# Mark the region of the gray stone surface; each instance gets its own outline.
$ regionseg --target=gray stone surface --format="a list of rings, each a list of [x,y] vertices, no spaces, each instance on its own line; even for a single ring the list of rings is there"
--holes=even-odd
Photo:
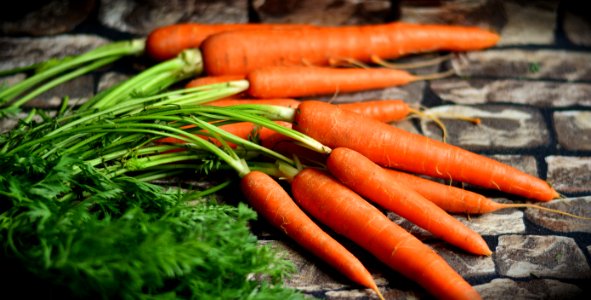
[[[152,0],[147,1],[131,0],[102,0],[99,12],[99,21],[105,26],[124,32],[142,35],[147,34],[157,27],[178,23],[189,22],[212,23],[248,23],[247,0],[211,0],[207,1],[189,0],[181,0],[167,1],[166,5],[162,5],[162,1]]]
[[[580,299],[584,294],[584,290],[573,284],[563,282],[553,279],[536,279],[528,281],[516,281],[506,278],[498,278],[486,283],[475,286],[476,290],[480,293],[483,299],[503,299],[507,298],[516,299]]]
[[[494,254],[494,259],[500,275],[515,278],[540,277],[563,278],[573,278],[578,279],[591,278],[591,270],[582,251],[577,245],[574,239],[566,237],[560,236],[518,235],[504,235],[499,237],[497,247]]]
[[[0,20],[0,33],[8,35],[29,35],[33,36],[52,35],[63,33],[71,30],[87,19],[94,10],[99,1],[93,0],[52,0],[50,1],[28,1],[25,5],[13,4],[5,7]]]
[[[469,254],[456,249],[452,249],[442,244],[435,244],[433,247],[435,251],[443,257],[453,269],[457,271],[462,276],[467,279],[482,276],[490,276],[495,274],[495,265],[491,256],[478,256]]]
[[[591,106],[591,84],[587,83],[570,83],[550,81],[525,81],[513,79],[500,79],[496,80],[486,79],[474,79],[467,77],[465,78],[460,78],[437,80],[430,83],[430,88],[440,97],[444,100],[460,104],[508,103],[544,107],[565,107],[574,105]]]
[[[553,212],[534,208],[530,208],[526,209],[525,214],[526,218],[535,224],[553,231],[566,233],[569,232],[580,232],[591,233],[591,196],[586,197],[570,198],[556,200],[546,203],[539,203],[539,206],[587,218],[588,219],[575,218],[571,216],[561,214],[557,212]]]
[[[563,26],[564,28],[565,34],[569,41],[576,45],[583,46],[591,47],[591,22],[588,14],[585,14],[585,9],[577,10],[579,11],[567,11],[565,14]]]
[[[591,111],[583,111],[572,110],[568,111],[560,111],[554,113],[553,117],[556,133],[559,145],[566,150],[591,150]]]
[[[472,150],[476,150],[492,148],[501,149],[522,149],[533,148],[547,145],[549,132],[539,111],[527,108],[497,105],[464,106],[460,105],[443,105],[430,109],[430,113],[446,116],[444,122],[448,133],[447,142],[451,144],[456,145]],[[422,132],[427,136],[437,139],[441,136],[441,129],[433,122],[423,119],[421,123]],[[481,123],[477,125],[461,120],[453,119],[456,115],[481,119]]]
[[[338,25],[359,24],[382,23],[389,18],[391,11],[391,1],[385,0],[364,1],[344,0],[311,0],[295,1],[273,0],[266,0],[264,1],[253,1],[253,9],[261,21],[265,23],[301,23],[321,25]]]
[[[468,52],[452,60],[452,65],[458,75],[466,77],[498,77],[518,79],[546,79],[566,81],[591,80],[591,71],[587,66],[591,65],[591,53],[587,52],[583,52],[560,50],[541,49],[537,50],[517,49],[508,48],[504,49]]]
[[[424,1],[402,0],[400,8],[401,21],[415,23],[459,24],[461,25],[476,26],[487,28],[498,31],[507,23],[507,17],[504,11],[503,1],[495,0],[484,0],[464,1],[460,0],[442,1]],[[499,12],[494,14],[489,13],[492,11]]]
[[[567,193],[577,193],[590,192],[591,190],[591,168],[591,157],[580,157],[558,156],[549,156],[545,158],[548,165],[548,171],[547,180],[554,188],[560,192]]]
[[[554,29],[555,31],[558,2],[550,0],[542,1],[538,0],[534,1],[526,1],[513,0],[509,1],[503,1],[504,11],[507,16],[507,22],[501,31],[501,39],[498,45],[521,45],[528,44],[546,45],[554,43]]]

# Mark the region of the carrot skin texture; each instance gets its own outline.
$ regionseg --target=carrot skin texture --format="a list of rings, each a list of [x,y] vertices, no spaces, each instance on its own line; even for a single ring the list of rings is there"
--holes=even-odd
[[[389,219],[377,209],[354,192],[326,173],[315,169],[304,169],[295,176],[292,185],[292,192],[296,201],[301,207],[315,218],[338,233],[348,238],[371,253],[377,258],[393,269],[418,283],[426,289],[433,295],[441,299],[480,299],[479,293],[471,286],[432,249]]]
[[[463,189],[453,186],[444,184],[410,174],[391,169],[385,169],[389,173],[391,177],[401,184],[413,189],[430,201],[450,213],[484,214],[499,210],[508,206],[496,202],[482,195]]]
[[[245,79],[245,76],[239,75],[223,75],[219,76],[210,76],[198,77],[188,82],[185,86],[185,88],[189,88],[207,85],[211,84],[227,82],[237,80]]]
[[[389,125],[337,107],[327,103],[316,101],[306,101],[301,104],[296,111],[294,119],[294,129],[308,135],[331,148],[346,147],[361,153],[371,160],[383,166],[441,178],[470,183],[475,185],[493,189],[497,189],[504,192],[542,201],[548,201],[560,195],[544,181],[512,167],[497,161],[452,145],[447,144],[418,134],[411,133]]]
[[[371,275],[358,259],[342,245],[323,230],[301,210],[283,188],[271,177],[259,171],[253,171],[241,178],[241,190],[256,211],[275,227],[297,242],[301,246],[331,265],[353,281],[377,292],[377,287]]]
[[[161,61],[173,58],[186,49],[193,48],[198,48],[207,37],[222,32],[238,30],[253,29],[263,29],[283,27],[288,28],[295,28],[303,26],[310,26],[312,25],[294,24],[247,24],[245,23],[221,24],[183,23],[159,27],[149,33],[146,40],[146,52],[153,60]]]
[[[368,69],[358,68],[344,68],[297,66],[274,66],[252,70],[246,77],[251,84],[247,92],[250,96],[257,98],[282,98],[327,95],[385,88],[387,87],[405,85],[418,78],[406,71],[384,68],[372,68]]]
[[[330,173],[355,192],[384,208],[394,212],[420,227],[430,232],[436,237],[471,253],[479,255],[490,255],[492,252],[482,237],[432,202],[426,199],[414,190],[400,184],[391,177],[387,171],[361,154],[351,149],[338,147],[332,150],[326,162]]]
[[[278,30],[246,30],[226,32],[210,36],[200,45],[204,58],[204,67],[207,74],[211,75],[234,74],[247,74],[257,68],[281,65],[305,65],[328,66],[333,59],[354,59],[369,63],[374,55],[384,59],[391,59],[415,53],[438,51],[467,51],[484,49],[495,45],[499,39],[498,35],[482,28],[445,25],[411,24],[396,22],[378,25],[323,27],[309,27],[290,30],[289,34]]]

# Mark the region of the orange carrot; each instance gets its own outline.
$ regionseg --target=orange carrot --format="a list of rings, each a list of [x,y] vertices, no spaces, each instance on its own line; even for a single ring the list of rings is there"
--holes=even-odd
[[[146,41],[146,53],[153,59],[160,61],[166,60],[175,57],[185,49],[194,48],[198,48],[205,39],[211,35],[222,32],[237,30],[252,29],[280,28],[295,28],[303,26],[308,27],[312,25],[294,24],[242,24],[238,23],[230,24],[211,24],[189,23],[184,23],[159,27],[148,34]]]
[[[208,76],[198,77],[188,82],[185,86],[185,88],[189,88],[207,85],[211,84],[227,82],[236,80],[240,80],[245,79],[245,76],[241,75],[221,75],[219,76]]]
[[[208,75],[247,74],[257,68],[276,65],[311,65],[326,66],[336,59],[352,59],[368,63],[375,57],[390,59],[416,53],[439,51],[467,51],[484,49],[495,45],[499,39],[499,35],[480,28],[448,25],[431,25],[394,22],[386,24],[357,26],[292,28],[289,32],[271,29],[263,30],[245,30],[224,32],[213,35],[204,40],[201,47],[204,59],[204,69]]]
[[[330,104],[318,101],[307,101],[300,104],[295,113],[293,123],[295,129],[313,138],[331,148],[340,147],[346,147],[357,151],[380,165],[445,179],[470,183],[478,186],[497,189],[501,191],[543,201],[547,201],[559,197],[558,193],[543,180],[497,161],[452,145],[440,142],[418,134],[414,134],[353,112],[347,111]]]
[[[270,98],[299,97],[338,94],[404,85],[422,79],[406,71],[384,68],[371,68],[367,69],[300,66],[273,66],[250,71],[246,78],[249,82],[250,86],[247,92],[250,96],[257,98]]]
[[[477,193],[453,186],[444,184],[410,174],[398,171],[392,169],[384,168],[389,174],[392,179],[398,183],[414,190],[430,201],[449,213],[479,214],[483,214],[511,208],[529,208],[536,209],[580,219],[590,220],[591,218],[566,212],[559,210],[546,207],[531,203],[500,203]]]
[[[245,139],[248,139],[255,134],[256,134],[257,126],[250,122],[238,122],[218,126],[223,130]],[[176,138],[168,137],[157,139],[156,143],[165,144],[183,144],[187,142]],[[219,146],[222,144],[214,138],[202,135],[196,134],[197,136],[210,141],[215,144]],[[194,125],[186,125],[180,128],[187,129],[194,128]],[[229,147],[235,148],[236,144],[228,143]]]
[[[435,251],[386,217],[385,215],[354,192],[324,172],[313,169],[304,169],[295,176],[291,184],[294,199],[301,207],[315,218],[339,234],[343,235],[368,251],[390,267],[416,282],[429,291],[432,295],[442,299],[480,299],[479,293],[468,283],[441,257]]]
[[[371,275],[358,259],[337,241],[324,231],[301,210],[283,188],[273,179],[264,173],[256,171],[252,171],[241,178],[241,190],[256,211],[275,227],[297,242],[301,246],[332,266],[353,281],[374,291],[383,299],[379,290]]]
[[[367,199],[374,202],[380,206],[393,212],[422,228],[430,232],[436,237],[474,254],[483,255],[491,255],[491,251],[482,237],[462,223],[412,189],[396,182],[387,171],[361,154],[351,149],[338,147],[332,150],[327,160],[327,166],[330,173],[351,189]]]
[[[344,103],[337,103],[335,105],[347,110],[355,112],[383,122],[390,122],[403,120],[412,113],[418,113],[418,111],[410,107],[407,103],[402,100],[397,99],[387,100],[371,100],[358,102]],[[205,105],[222,106],[228,106],[246,104],[258,104],[284,106],[286,107],[297,108],[301,102],[297,100],[287,98],[285,99],[226,99],[218,100],[206,103]]]
[[[254,104],[271,105],[282,106],[286,107],[297,108],[301,102],[297,100],[293,99],[286,98],[266,99],[252,99],[243,98],[239,99],[223,99],[205,103],[204,105],[219,106],[228,106],[248,104]]]

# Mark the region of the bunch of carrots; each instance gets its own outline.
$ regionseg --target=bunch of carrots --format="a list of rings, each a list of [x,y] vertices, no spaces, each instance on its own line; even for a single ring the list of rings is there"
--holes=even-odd
[[[281,106],[291,111],[291,117],[277,122],[282,126],[291,127],[330,148],[322,154],[303,147],[293,140],[266,128],[261,128],[247,120],[219,128],[243,138],[256,137],[260,144],[312,164],[294,167],[279,162],[275,175],[290,182],[290,193],[268,174],[258,171],[242,172],[241,189],[252,206],[275,227],[357,283],[373,290],[382,298],[376,283],[360,261],[319,226],[317,221],[358,244],[390,267],[419,283],[434,296],[444,299],[479,299],[478,293],[433,250],[387,218],[379,208],[393,211],[452,245],[474,255],[491,255],[491,251],[481,236],[452,217],[451,213],[480,214],[512,207],[541,207],[534,204],[500,204],[479,194],[417,176],[424,175],[489,188],[539,201],[550,201],[560,195],[544,181],[499,162],[448,144],[402,130],[387,124],[420,112],[411,109],[402,100],[380,101],[335,105],[313,100],[301,101],[295,98],[383,88],[405,84],[418,80],[438,78],[440,74],[421,77],[393,67],[386,60],[417,53],[440,51],[474,51],[494,46],[499,38],[495,33],[472,27],[392,23],[382,25],[331,27],[300,25],[238,24],[226,25],[180,24],[157,29],[147,37],[146,52],[156,60],[168,59],[184,48],[201,48],[206,75],[192,80],[186,87],[191,87],[247,79],[249,87],[242,96],[210,102],[210,106],[265,107]],[[159,143],[183,143],[177,139],[162,138]],[[342,61],[351,63],[354,68],[339,68]],[[194,133],[199,136],[205,131],[198,129]],[[223,144],[209,136],[201,137]],[[380,67],[367,67],[372,63]]]
[[[321,227],[318,222],[359,245],[390,267],[418,283],[434,296],[443,299],[480,299],[478,292],[432,249],[389,219],[382,210],[393,211],[453,246],[475,255],[491,255],[491,251],[482,237],[453,217],[452,213],[481,214],[512,207],[543,207],[532,204],[500,204],[478,194],[417,176],[422,175],[471,184],[543,202],[558,198],[559,194],[544,181],[500,162],[436,140],[396,128],[388,123],[421,113],[400,100],[380,101],[336,105],[314,100],[295,100],[300,97],[382,88],[440,76],[421,77],[393,67],[385,61],[411,54],[440,51],[475,51],[494,46],[500,37],[494,33],[475,27],[391,23],[380,25],[329,27],[304,25],[234,24],[213,25],[181,24],[159,28],[147,36],[145,50],[154,60],[164,61],[175,57],[185,49],[196,48],[200,49],[205,76],[188,83],[189,87],[225,82],[229,85],[248,82],[242,97],[195,104],[203,115],[227,117],[230,123],[193,120],[175,129],[174,133],[155,139],[155,143],[179,145],[177,151],[191,151],[187,144],[205,145],[209,142],[224,150],[209,149],[224,159],[239,174],[243,194],[253,208],[271,224],[353,281],[376,292],[382,298],[381,292],[362,262]],[[251,170],[233,150],[244,140],[257,140],[259,149],[270,149],[288,157],[294,157],[294,164],[278,161],[272,171]],[[278,178],[290,182],[289,192],[279,184]],[[351,63],[355,68],[341,68],[342,61]],[[245,111],[256,111],[253,115],[240,113]],[[95,104],[94,109],[109,109]],[[374,63],[381,67],[367,67]]]

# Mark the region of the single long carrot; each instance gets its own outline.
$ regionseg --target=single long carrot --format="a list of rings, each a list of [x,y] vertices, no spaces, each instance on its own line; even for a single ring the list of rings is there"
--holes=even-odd
[[[241,75],[222,75],[218,76],[203,76],[195,78],[188,82],[185,86],[185,88],[189,88],[207,85],[211,84],[227,82],[237,80],[245,79],[245,76]]]
[[[418,134],[414,134],[389,125],[337,107],[330,104],[318,101],[307,101],[300,104],[295,113],[293,124],[295,129],[315,139],[329,147],[347,147],[361,153],[373,161],[381,165],[425,175],[469,183],[488,188],[497,189],[504,192],[542,201],[547,201],[559,197],[558,193],[543,180],[495,160],[466,150],[456,146],[440,142]]]
[[[326,162],[329,172],[351,189],[378,205],[395,213],[422,228],[430,232],[436,237],[466,251],[479,255],[491,255],[492,253],[485,241],[478,233],[472,230],[432,202],[426,199],[416,191],[399,183],[392,178],[387,171],[361,154],[348,148],[340,147],[333,149]]]
[[[304,169],[295,176],[291,184],[293,197],[302,208],[320,222],[364,248],[390,267],[418,283],[436,297],[442,299],[480,299],[478,292],[467,282],[440,256],[432,249],[420,241],[414,236],[388,219],[385,215],[354,192],[326,173],[315,169]]]
[[[336,59],[352,59],[369,63],[376,56],[386,60],[416,53],[439,51],[467,51],[484,49],[495,45],[500,36],[483,28],[447,25],[413,24],[395,22],[384,24],[356,26],[294,28],[287,32],[273,29],[261,30],[245,30],[224,32],[213,35],[204,40],[200,48],[203,53],[205,70],[208,75],[239,74],[247,74],[255,69],[267,66],[286,65],[309,65],[326,66]]]
[[[285,190],[272,178],[266,174],[258,171],[252,171],[241,179],[241,190],[255,210],[260,214],[270,223],[304,248],[330,265],[354,282],[375,291],[382,300],[383,298],[371,274],[354,255],[322,229],[301,210]]]
[[[370,100],[357,102],[343,103],[336,103],[335,105],[347,110],[355,112],[383,122],[390,122],[403,120],[413,113],[421,115],[422,113],[415,109],[410,107],[407,103],[399,99],[386,99],[382,100]],[[222,99],[206,103],[205,105],[222,106],[228,106],[246,104],[255,104],[274,105],[295,108],[297,108],[302,101],[288,98],[272,99],[249,99],[243,98],[241,99]]]
[[[425,78],[420,76],[416,76],[406,71],[384,68],[343,68],[300,66],[273,66],[256,69],[248,73],[246,77],[250,84],[247,94],[256,98],[277,98],[302,97],[355,92],[403,85]]]
[[[301,24],[248,24],[236,23],[220,24],[188,23],[183,23],[159,27],[150,32],[147,36],[145,50],[149,57],[160,62],[174,57],[186,49],[193,48],[198,48],[205,39],[210,36],[217,33],[236,30],[252,29],[285,28],[295,28],[303,26],[312,26]]]

